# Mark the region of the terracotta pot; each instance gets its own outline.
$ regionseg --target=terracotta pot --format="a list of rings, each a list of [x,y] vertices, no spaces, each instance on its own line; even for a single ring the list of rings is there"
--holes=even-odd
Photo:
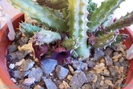
[[[0,29],[0,89],[2,89],[3,86],[4,88],[5,89],[21,89],[19,88],[11,81],[8,71],[6,64],[6,60],[5,56],[7,53],[7,48],[9,44],[10,44],[12,43],[8,40],[7,36],[8,30],[8,28],[6,24],[2,29],[1,31]],[[133,65],[132,67],[133,63],[133,60],[130,60],[130,65],[131,65],[129,69],[128,68],[127,76],[128,74],[125,84],[122,86],[127,86],[123,89],[129,89],[133,88]],[[125,30],[120,32],[122,33],[126,33],[130,35],[130,39],[127,40],[123,43],[126,45],[127,49],[130,47],[133,42],[133,33],[129,28],[125,28]],[[19,22],[24,21],[24,16],[23,14],[19,14],[12,19],[13,25],[15,29],[19,27]]]
[[[7,23],[0,31],[0,89],[21,89],[19,88],[11,81],[8,71],[6,63],[6,57],[5,57],[7,53],[7,48],[10,43],[11,45],[11,41],[8,40],[7,34],[9,31],[7,25]],[[24,14],[19,14],[15,16],[12,20],[15,31],[18,31],[15,29],[19,27],[19,22],[24,21]]]

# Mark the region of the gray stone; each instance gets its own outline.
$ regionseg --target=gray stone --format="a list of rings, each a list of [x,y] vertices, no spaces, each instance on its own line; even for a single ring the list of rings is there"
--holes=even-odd
[[[112,54],[113,50],[110,48],[108,48],[104,51],[105,55],[110,56]]]
[[[115,67],[113,66],[108,68],[110,69],[109,70],[112,76],[115,77],[119,76],[119,74]]]
[[[44,73],[48,74],[52,73],[52,72],[55,68],[57,64],[57,60],[51,59],[46,59],[42,61],[41,64],[42,68],[44,72]]]
[[[18,51],[11,53],[10,53],[6,56],[7,58],[7,60],[9,60],[13,63],[15,63],[25,58],[29,53],[29,52],[22,50],[24,51]]]
[[[23,46],[23,45],[28,43],[29,37],[21,37],[18,41],[19,45],[22,46]]]
[[[95,78],[96,75],[93,73],[88,71],[86,72],[85,73],[87,77],[88,82],[92,82]]]
[[[86,62],[87,63],[89,68],[93,68],[96,64],[94,61],[87,59]]]
[[[75,73],[70,82],[70,86],[71,84],[72,89],[80,89],[83,84],[86,83],[87,83],[88,80],[87,79],[86,74],[85,76],[84,72],[80,71],[75,71]]]
[[[14,73],[11,75],[15,78],[17,78],[21,79],[22,78],[21,73],[22,72],[16,70],[12,72]]]
[[[104,53],[103,50],[99,49],[95,49],[94,58],[95,61],[97,61],[104,57]]]
[[[43,74],[43,70],[42,72],[41,68],[37,67],[37,68],[32,69],[28,76],[30,78],[35,78],[35,82],[39,82],[40,81]]]
[[[32,70],[27,70],[29,71],[21,71],[21,76],[24,77],[28,75],[31,71]]]
[[[78,70],[83,70],[87,68],[87,64],[82,62],[83,61],[74,60],[73,63],[73,67]]]
[[[16,85],[19,87],[15,87],[17,88],[20,89],[18,88],[23,89],[31,89],[30,86],[22,85],[24,84],[22,84]],[[14,89],[15,89],[15,88],[14,88]]]
[[[8,48],[8,52],[11,53],[17,51],[17,45],[15,44],[11,44],[13,45],[9,45]]]
[[[57,87],[54,82],[50,79],[45,79],[47,78],[43,77],[43,80],[47,88],[48,89],[57,89]]]
[[[105,56],[106,66],[112,66],[113,64],[112,58],[109,56]]]
[[[35,63],[35,62],[30,59],[27,59],[27,60],[23,62],[21,66],[20,66],[22,71],[27,71],[32,68]]]
[[[35,78],[26,78],[23,83],[25,85],[29,86],[35,82]]]
[[[69,70],[59,65],[56,67],[56,73],[59,79],[64,79],[67,75],[69,72]]]

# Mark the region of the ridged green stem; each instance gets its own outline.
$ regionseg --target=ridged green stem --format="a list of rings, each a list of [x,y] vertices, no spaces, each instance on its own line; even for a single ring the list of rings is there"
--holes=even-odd
[[[96,43],[92,46],[95,48],[102,48],[112,44],[115,40],[116,41],[117,34],[116,36],[114,32],[110,32],[110,33],[100,36],[96,38]]]
[[[29,36],[33,36],[35,32],[38,32],[42,29],[39,27],[28,23],[22,22],[24,23],[20,23],[21,28],[20,26],[19,30],[21,31],[25,34]]]
[[[66,0],[37,0],[37,1],[40,5],[44,5],[54,9],[59,10],[67,7],[68,1]]]
[[[44,43],[48,44],[54,42],[58,40],[61,40],[61,37],[59,33],[50,31],[48,30],[46,30],[42,28],[41,31],[40,31],[34,35],[34,36],[36,43],[40,44],[38,45],[43,45]]]
[[[108,17],[109,16],[112,14],[113,14],[114,10],[116,10],[123,1],[126,1],[124,0],[104,0],[106,1],[102,2],[102,5],[93,12],[90,18],[90,23],[88,23],[88,25],[90,29],[89,30],[90,32],[94,32],[102,22],[104,22]]]
[[[132,12],[130,13],[129,13],[123,17],[122,17],[111,25],[106,28],[108,32],[112,30],[115,30],[123,28],[127,26],[131,26],[129,25],[133,24],[133,12]]]
[[[45,1],[47,6],[54,9],[58,9],[56,10],[66,8],[68,4],[68,1],[66,0],[43,0]]]
[[[68,0],[68,13],[69,11],[68,18],[69,33],[71,40],[72,38],[75,42],[75,46],[76,45],[74,48],[77,53],[78,53],[79,57],[83,60],[89,57],[90,53],[89,52],[89,47],[87,45],[87,38],[88,38],[86,33],[88,29],[87,25],[88,21],[87,19],[88,11],[87,13],[88,0]]]
[[[35,19],[46,26],[53,28],[57,28],[55,29],[62,31],[68,28],[67,27],[67,26],[65,21],[60,17],[59,17],[60,15],[53,10],[50,9],[46,7],[42,7],[33,1],[31,0],[7,0],[9,1],[13,4],[12,5],[19,9],[23,12],[25,13],[34,19]]]

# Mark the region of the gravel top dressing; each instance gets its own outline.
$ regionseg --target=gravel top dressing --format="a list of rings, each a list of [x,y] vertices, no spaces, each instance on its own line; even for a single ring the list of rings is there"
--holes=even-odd
[[[58,51],[58,53],[55,53],[53,57],[49,57],[49,53],[45,53],[45,51],[50,50],[45,48],[45,50],[41,49],[44,53],[45,54],[39,54],[37,55],[41,55],[41,60],[37,60],[39,59],[35,57],[35,51],[39,51],[40,49],[35,50],[35,44],[33,48],[32,38],[30,38],[30,39],[18,31],[16,35],[15,41],[8,47],[9,54],[6,56],[7,60],[7,64],[8,66],[11,79],[16,85],[22,89],[119,89],[125,86],[125,84],[124,84],[127,74],[127,70],[129,66],[129,62],[126,58],[126,48],[125,46],[121,44],[117,44],[113,46],[109,47],[105,49],[92,49],[91,53],[93,54],[88,59],[84,61],[80,61],[76,59],[76,58],[69,55],[70,51]],[[60,60],[56,60],[56,58],[58,59],[62,56],[62,54],[64,59]],[[56,45],[52,44],[53,48]]]

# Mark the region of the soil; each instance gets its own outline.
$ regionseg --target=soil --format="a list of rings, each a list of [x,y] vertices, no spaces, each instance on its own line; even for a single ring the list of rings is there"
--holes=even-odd
[[[124,84],[127,74],[127,70],[129,66],[129,63],[125,56],[126,56],[126,47],[122,44],[117,44],[111,47],[107,47],[106,49],[92,49],[92,53],[95,55],[91,55],[91,57],[84,61],[81,61],[73,57],[69,57],[68,56],[67,60],[67,64],[66,61],[63,65],[61,62],[60,64],[58,60],[51,58],[46,58],[44,55],[39,61],[35,56],[35,52],[33,47],[32,46],[32,39],[30,39],[18,31],[16,37],[15,41],[8,47],[9,52],[6,57],[7,59],[7,64],[9,69],[10,77],[11,75],[11,80],[22,89],[119,89],[127,85],[125,84]],[[68,59],[69,58],[69,61],[68,63]]]

